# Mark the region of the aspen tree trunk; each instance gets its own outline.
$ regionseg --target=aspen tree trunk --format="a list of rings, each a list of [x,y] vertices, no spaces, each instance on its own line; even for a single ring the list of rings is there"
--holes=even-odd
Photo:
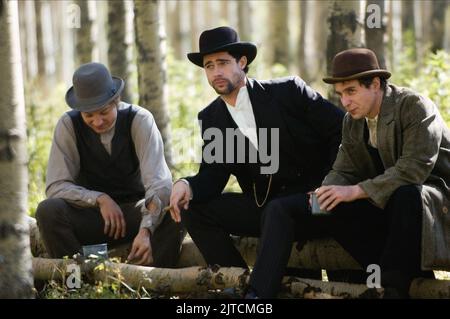
[[[361,32],[360,5],[360,1],[341,1],[335,0],[330,3],[330,14],[328,19],[330,32],[328,37],[327,46],[327,74],[333,74],[331,69],[333,57],[339,52],[350,48],[362,46]],[[328,96],[328,99],[336,105],[341,106],[339,99],[330,85]]]
[[[35,12],[36,29],[37,49],[38,71],[38,76],[41,77],[45,77],[46,72],[45,67],[45,59],[44,46],[42,30],[42,0],[38,0],[34,2]]]
[[[168,165],[172,167],[172,162],[170,136],[170,124],[167,105],[167,96],[166,69],[162,30],[160,30],[159,11],[159,1],[151,0],[153,1],[135,1],[135,16],[134,20],[135,26],[135,41],[137,52],[138,85],[139,91],[139,105],[149,110],[153,115],[157,125],[161,133],[164,144],[165,158]]]
[[[430,25],[431,33],[430,32],[431,38],[431,44],[432,42],[431,48],[432,52],[436,52],[436,51],[444,48],[444,38],[445,32],[449,32],[450,25],[445,29],[446,18],[445,15],[447,10],[450,6],[450,1],[446,0],[436,0],[431,2],[432,9],[431,16],[431,21]]]
[[[0,69],[2,73],[0,80],[0,111],[2,115],[0,119],[0,298],[33,298],[32,287],[32,268],[29,241],[29,229],[26,221],[27,205],[27,168],[26,139],[26,124],[21,63],[20,44],[18,35],[19,29],[17,1],[0,0],[0,58]]]
[[[242,41],[251,41],[252,37],[252,20],[251,20],[253,12],[252,6],[250,1],[246,0],[237,1],[237,30]]]
[[[89,15],[89,9],[87,0],[77,0],[76,4],[80,7],[80,27],[76,32],[76,44],[77,62],[78,66],[82,64],[88,63],[92,61],[92,57],[94,45],[92,38],[92,27],[93,23]]]
[[[199,48],[199,44],[198,42],[200,33],[199,26],[199,22],[198,15],[199,13],[197,9],[198,5],[198,1],[194,0],[190,1],[189,2],[189,15],[190,33],[191,31],[190,40],[190,48],[191,46],[190,52],[198,52]],[[180,58],[185,59],[185,56],[181,56],[181,52],[180,54]]]
[[[269,37],[268,42],[272,51],[272,56],[270,60],[270,65],[277,63],[283,64],[288,69],[290,60],[289,53],[289,44],[288,21],[288,2],[285,0],[271,0],[268,5],[269,5],[269,11],[268,13],[271,17],[271,22],[269,25]]]
[[[108,63],[111,74],[123,78],[125,81],[125,86],[121,94],[121,99],[126,102],[131,103],[131,97],[129,92],[130,88],[130,84],[128,81],[130,77],[130,73],[128,67],[129,63],[128,54],[127,55],[129,49],[126,40],[126,15],[125,4],[123,0],[117,0],[107,2],[108,8],[108,31],[107,35],[108,41]]]

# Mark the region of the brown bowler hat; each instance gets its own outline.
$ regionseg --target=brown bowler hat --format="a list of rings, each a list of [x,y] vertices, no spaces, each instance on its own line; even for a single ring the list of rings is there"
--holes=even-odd
[[[324,77],[323,81],[330,84],[366,77],[371,77],[378,76],[386,79],[390,77],[391,73],[386,70],[380,68],[377,58],[374,52],[365,48],[355,48],[342,51],[335,56],[332,63],[332,76]]]

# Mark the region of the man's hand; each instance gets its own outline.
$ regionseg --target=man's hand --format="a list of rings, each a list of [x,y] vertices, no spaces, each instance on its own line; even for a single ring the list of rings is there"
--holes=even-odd
[[[364,191],[359,185],[345,186],[341,186],[331,185],[329,186],[323,186],[317,189],[315,192],[317,196],[320,207],[323,210],[330,211],[340,203],[343,202],[351,202],[357,200],[357,199],[368,198],[367,194]]]
[[[149,265],[153,263],[153,259],[151,243],[150,238],[150,231],[145,228],[141,228],[139,232],[135,238],[133,242],[131,252],[127,258],[129,262],[136,260],[133,264],[142,265]]]
[[[182,207],[186,210],[189,206],[189,202],[191,195],[191,191],[189,186],[185,183],[181,181],[177,181],[173,186],[173,187],[170,199],[170,212],[172,219],[176,222],[181,222],[180,211],[180,207]]]
[[[108,194],[103,194],[97,197],[97,202],[99,206],[101,214],[104,220],[105,224],[104,229],[104,233],[111,237],[114,237],[114,239],[118,239],[121,237],[125,237],[126,231],[126,223],[122,213],[121,209],[117,204]]]

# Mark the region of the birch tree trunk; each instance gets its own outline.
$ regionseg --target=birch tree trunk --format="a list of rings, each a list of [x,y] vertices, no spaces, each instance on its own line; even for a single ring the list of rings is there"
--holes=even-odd
[[[124,0],[117,0],[107,2],[108,8],[108,31],[107,35],[108,41],[108,63],[111,74],[123,78],[125,81],[125,86],[121,95],[121,99],[126,102],[131,103],[131,97],[129,92],[130,88],[129,82],[130,74],[128,67],[129,63],[128,54],[128,45],[126,41],[126,12]]]
[[[0,80],[0,111],[2,115],[0,119],[0,266],[0,298],[32,298],[32,268],[29,241],[28,226],[26,221],[27,201],[27,169],[26,140],[26,123],[23,90],[20,46],[18,34],[19,28],[17,5],[16,1],[0,0],[0,58],[0,69],[2,73]]]
[[[159,13],[159,1],[153,0],[151,1],[135,1],[135,5],[134,9],[135,15],[134,21],[135,25],[135,41],[137,52],[138,85],[139,91],[139,105],[149,110],[153,115],[157,125],[161,133],[164,144],[165,158],[168,165],[172,167],[172,162],[170,136],[170,123],[168,115],[167,102],[167,94],[166,73],[165,56],[163,40],[163,32],[160,28]]]
[[[384,23],[383,18],[385,14],[384,4],[384,0],[368,0],[366,5],[365,22],[365,37],[366,47],[374,51],[377,57],[379,64],[381,68],[386,68],[385,55],[385,51],[384,36],[386,28]]]
[[[45,77],[46,72],[45,65],[45,61],[44,44],[42,30],[42,2],[43,1],[39,0],[34,2],[35,12],[36,31],[37,51],[38,73],[38,77]]]
[[[445,29],[444,36],[443,47],[446,52],[449,53],[450,53],[450,4],[449,4],[446,9],[445,14],[445,26],[444,31]]]
[[[167,27],[168,43],[173,51],[174,57],[179,60],[183,59],[182,45],[182,41],[181,20],[180,9],[181,3],[178,1],[165,2],[166,8],[166,18],[167,24],[166,22]],[[189,6],[194,5],[193,1],[189,1]]]
[[[310,82],[310,78],[308,64],[306,60],[306,48],[308,44],[306,43],[307,23],[307,18],[308,10],[310,7],[310,1],[301,1],[299,5],[300,13],[300,29],[298,49],[299,67],[299,73],[300,77],[308,83]]]
[[[359,1],[341,1],[335,0],[330,3],[329,28],[330,31],[327,43],[327,74],[331,74],[332,70],[331,69],[333,57],[339,52],[354,47],[362,47],[360,12],[360,5]],[[336,105],[342,106],[339,99],[330,85],[328,93],[328,99]]]
[[[79,65],[91,62],[94,45],[92,38],[92,27],[93,23],[90,18],[89,14],[88,1],[84,0],[77,0],[77,4],[80,8],[80,28],[76,32],[76,42],[77,64]]]
[[[199,26],[199,19],[198,17],[199,13],[197,9],[198,8],[198,4],[196,0],[190,0],[188,6],[189,4],[189,16],[190,34],[190,52],[198,52],[199,48],[199,44],[198,41],[200,33]],[[186,57],[183,57],[180,51],[180,59],[184,59]],[[181,47],[179,50],[181,51]]]
[[[444,45],[445,23],[445,14],[446,10],[450,5],[450,1],[446,0],[436,0],[431,3],[432,8],[431,19],[431,40],[432,44],[431,49],[434,53],[438,50],[443,49]],[[449,32],[448,28],[446,32]]]
[[[242,41],[251,41],[252,37],[252,19],[251,21],[252,13],[252,7],[250,1],[246,0],[237,1],[237,15],[238,17],[237,22],[237,26],[238,26],[237,30]]]
[[[273,0],[269,2],[269,14],[271,18],[269,26],[270,26],[269,37],[270,48],[272,51],[270,62],[270,65],[277,63],[281,64],[288,68],[290,60],[289,59],[288,13],[288,2],[284,0],[279,1]]]

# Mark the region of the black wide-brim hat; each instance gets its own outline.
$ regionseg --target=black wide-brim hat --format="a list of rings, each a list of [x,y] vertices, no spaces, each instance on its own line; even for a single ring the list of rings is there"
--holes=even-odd
[[[73,85],[66,93],[65,99],[67,104],[73,109],[83,112],[92,112],[101,109],[120,95],[124,87],[124,80],[118,77],[112,76],[106,67],[102,64],[93,62],[81,65],[75,72],[73,76]]]
[[[384,69],[380,68],[376,55],[372,50],[364,48],[354,48],[339,52],[333,59],[332,64],[332,75],[323,78],[323,81],[330,84],[368,77],[374,77],[376,76],[387,79],[391,76],[391,73]]]
[[[237,33],[234,29],[224,26],[202,32],[199,39],[199,46],[200,52],[187,53],[187,56],[190,61],[199,67],[203,67],[203,57],[208,54],[224,51],[240,53],[247,57],[247,65],[249,65],[255,58],[257,54],[257,49],[256,45],[250,42],[241,42]]]

